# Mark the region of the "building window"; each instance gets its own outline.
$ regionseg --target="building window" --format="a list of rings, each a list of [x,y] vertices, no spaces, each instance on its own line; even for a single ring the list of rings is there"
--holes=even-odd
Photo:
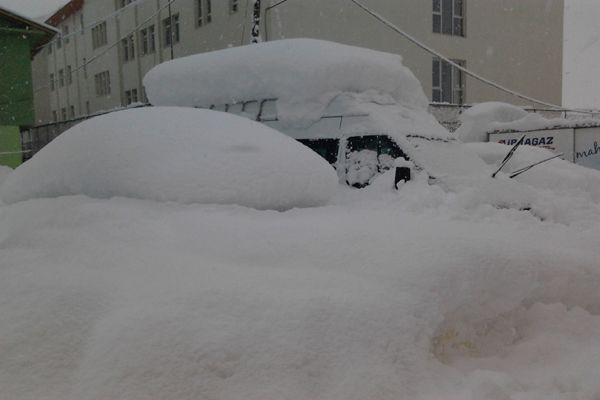
[[[82,63],[84,79],[86,79],[88,78],[87,67],[87,58],[84,57],[82,61]]]
[[[131,89],[133,90],[129,90],[125,91],[125,105],[127,106],[138,102],[138,90],[136,89]]]
[[[66,75],[67,85],[71,85],[73,83],[72,72],[72,68],[70,65],[66,67]]]
[[[70,42],[69,31],[69,27],[68,25],[64,25],[62,28],[62,36],[64,37],[64,41],[66,45],[67,44]]]
[[[53,110],[52,113],[52,118],[53,122],[57,122],[58,120],[57,111]]]
[[[69,116],[71,119],[75,117],[75,108],[72,104],[69,109]]]
[[[438,103],[463,104],[465,100],[466,90],[464,73],[459,69],[454,67],[449,63],[434,57],[432,65],[432,101]],[[452,60],[463,68],[466,64],[464,60]]]
[[[140,31],[141,53],[143,55],[149,54],[155,52],[155,27],[156,26],[152,25]]]
[[[105,71],[95,75],[95,85],[96,93],[97,97],[109,95],[111,93],[110,76],[109,71]]]
[[[120,0],[120,4],[121,8],[122,8],[132,3],[135,0]]]
[[[234,13],[238,12],[239,8],[239,0],[230,0],[230,13]]]
[[[180,39],[180,35],[179,14],[173,14],[171,19],[167,18],[163,20],[163,24],[164,46],[167,47],[173,44],[178,43]]]
[[[465,0],[433,0],[433,32],[459,36],[465,36],[465,26],[464,22],[465,12]]]
[[[103,22],[92,28],[92,43],[93,49],[98,48],[107,44],[108,40],[107,39],[107,31],[106,22]]]
[[[121,43],[122,47],[123,61],[126,62],[130,61],[134,59],[135,59],[135,46],[133,33],[127,37],[123,39],[122,39]]]
[[[49,76],[50,86],[50,90],[53,91],[55,90],[55,76],[52,72]]]
[[[61,108],[61,116],[63,121],[67,120],[67,112],[66,108]]]
[[[61,88],[65,86],[65,81],[64,70],[62,69],[60,69],[58,73],[59,87],[61,87]]]
[[[90,102],[88,101],[87,100],[85,104],[86,110],[86,115],[90,115]]]
[[[199,27],[212,21],[212,5],[211,0],[196,0],[197,18],[197,26]],[[232,4],[230,2],[230,13],[232,9]]]
[[[204,0],[198,0],[196,1],[197,5],[197,26],[199,27],[203,25],[204,23],[204,5],[203,7]]]

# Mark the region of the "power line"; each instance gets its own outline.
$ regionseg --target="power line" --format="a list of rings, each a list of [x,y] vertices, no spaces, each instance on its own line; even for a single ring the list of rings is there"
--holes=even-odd
[[[272,5],[265,8],[265,20],[264,24],[265,36],[265,41],[269,41],[269,33],[268,28],[269,22],[268,20],[269,12],[273,9],[285,3],[290,0],[281,0],[276,3]]]
[[[424,44],[406,32],[401,29],[379,14],[357,0],[349,0],[354,4],[386,26],[391,29],[422,49],[448,63],[454,67],[475,79],[499,90],[525,100],[538,104],[544,105],[558,111],[567,111],[593,114],[593,112],[587,110],[567,109],[557,105],[540,100],[534,98],[509,89],[493,81],[481,76],[453,61],[439,52]]]
[[[269,10],[278,6],[290,0],[281,0],[276,3],[268,7],[266,7],[265,11],[269,11]]]
[[[169,0],[167,4],[160,8],[153,14],[123,36],[121,37],[115,42],[104,49],[103,51],[91,58],[81,65],[73,70],[71,73],[75,73],[85,68],[92,63],[98,59],[105,55],[116,46],[120,44],[122,40],[134,34],[142,27],[148,23],[156,17],[161,12],[171,6],[176,0]],[[42,90],[50,87],[50,83],[45,85],[37,88],[33,93],[37,93]],[[56,83],[59,79],[54,79],[53,82]],[[171,37],[171,42],[173,39]]]

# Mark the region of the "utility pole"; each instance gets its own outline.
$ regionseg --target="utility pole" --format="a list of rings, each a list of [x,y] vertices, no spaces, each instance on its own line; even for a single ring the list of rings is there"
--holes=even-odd
[[[261,41],[260,34],[261,11],[261,0],[254,0],[253,13],[253,19],[252,32],[251,30],[252,36],[252,43],[258,43]]]

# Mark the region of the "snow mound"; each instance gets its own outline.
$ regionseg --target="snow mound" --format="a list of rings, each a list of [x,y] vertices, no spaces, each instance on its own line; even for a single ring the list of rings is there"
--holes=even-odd
[[[368,92],[391,98],[400,105],[411,109],[426,110],[428,102],[420,83],[408,68],[402,65],[402,56],[314,39],[289,39],[239,47],[185,57],[161,64],[150,71],[143,80],[150,102],[155,105],[168,105],[202,107],[267,99],[277,99],[277,108],[279,120],[285,123],[298,124],[304,120],[315,121],[319,119],[330,102],[341,93],[359,93]]]
[[[0,165],[0,185],[4,182],[11,172],[13,172],[13,169],[9,167]]]
[[[13,400],[212,399],[218,400],[309,399],[345,400],[538,399],[595,400],[600,392],[597,370],[600,360],[599,223],[583,229],[544,222],[515,210],[451,208],[453,196],[424,181],[408,181],[392,201],[355,190],[366,201],[268,214],[247,208],[212,207],[122,199],[95,200],[82,196],[59,199],[38,199],[0,207],[0,385],[4,398]],[[413,196],[422,209],[410,210],[408,198]],[[437,205],[431,203],[436,194],[444,196]]]
[[[94,118],[77,125],[53,141],[32,159],[14,171],[3,185],[2,194],[4,202],[11,203],[33,198],[84,194],[94,198],[126,197],[184,203],[204,203],[235,204],[262,209],[284,209],[322,205],[332,196],[337,185],[337,176],[329,164],[310,149],[278,132],[261,124],[229,114],[188,108],[160,107],[122,111]]]
[[[475,105],[464,112],[459,118],[462,124],[455,132],[458,138],[464,142],[483,142],[487,141],[487,133],[494,124],[499,122],[502,123],[517,121],[527,117],[528,113],[521,108],[510,104],[499,102],[486,102]]]
[[[579,118],[574,120],[570,120],[563,118],[546,118],[539,114],[529,113],[521,108],[510,104],[498,102],[488,102],[478,104],[467,110],[459,117],[462,124],[455,132],[456,136],[464,142],[486,142],[488,139],[488,133],[498,131],[530,131],[544,129],[595,126],[600,126],[600,120],[592,118]]]

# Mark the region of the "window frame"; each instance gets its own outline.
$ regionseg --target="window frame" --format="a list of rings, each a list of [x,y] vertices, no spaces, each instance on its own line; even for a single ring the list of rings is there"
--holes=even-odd
[[[70,30],[69,25],[66,25],[66,24],[62,26],[61,31],[61,36],[65,37],[64,38],[64,43],[65,45],[70,43]]]
[[[432,0],[432,32],[435,33],[460,37],[466,37],[466,20],[467,0]],[[451,24],[449,28],[447,27],[448,23]]]
[[[125,102],[125,106],[128,106],[132,104],[136,103],[139,101],[138,92],[137,88],[132,88],[134,89],[126,90],[124,94]]]
[[[195,0],[196,23],[196,28],[199,28],[212,22],[212,4],[211,0]],[[231,14],[231,2],[229,8]]]
[[[239,10],[240,4],[239,0],[229,0],[229,12],[230,14],[234,14],[238,12]]]
[[[106,70],[99,73],[94,76],[96,95],[98,97],[102,97],[110,95],[111,93],[110,71]]]
[[[73,76],[72,69],[71,65],[67,65],[66,70],[66,82],[67,86],[69,86],[73,84]]]
[[[163,36],[163,47],[171,47],[171,41],[174,46],[180,42],[180,22],[179,13],[176,13],[162,20]]]
[[[122,53],[123,59],[123,63],[127,63],[134,60],[136,56],[135,51],[135,42],[134,35],[130,34],[121,40]]]
[[[433,57],[432,62],[432,84],[431,82],[432,91],[431,99],[433,103],[450,104],[461,105],[465,103],[466,97],[466,77],[463,71],[446,62],[438,57]],[[466,61],[453,59],[453,62],[463,67],[466,67]],[[445,77],[451,80],[448,82],[444,82]]]
[[[152,24],[141,30],[140,31],[140,36],[139,40],[140,44],[139,48],[140,50],[140,55],[142,56],[154,53],[156,49],[155,26],[156,25]]]
[[[92,36],[92,48],[95,50],[101,47],[106,45],[108,42],[107,32],[106,21],[104,21],[91,28]]]
[[[206,22],[207,24],[212,22],[212,0],[206,0]]]

